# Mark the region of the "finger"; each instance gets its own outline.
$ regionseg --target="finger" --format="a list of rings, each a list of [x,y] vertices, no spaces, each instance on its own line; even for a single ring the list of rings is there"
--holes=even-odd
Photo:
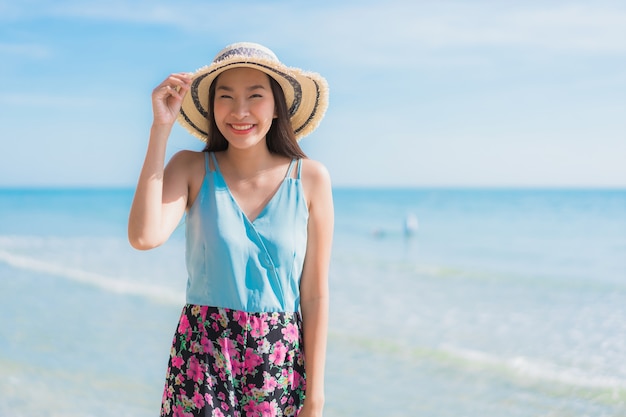
[[[181,81],[175,80],[169,80],[169,82],[161,87],[164,93],[173,96],[182,98],[190,88],[189,84]]]
[[[177,98],[182,99],[189,89],[191,85],[192,79],[191,74],[187,73],[179,73],[175,74],[172,74],[156,87],[154,91],[155,97],[158,96],[164,98],[168,96],[172,96]]]
[[[185,73],[179,73],[175,74],[171,74],[166,80],[166,82],[181,84],[190,84],[192,79],[192,78],[191,74]]]
[[[183,99],[188,89],[188,87],[175,85],[168,85],[165,87],[167,91],[166,94],[168,94],[173,97],[178,99],[181,100]]]

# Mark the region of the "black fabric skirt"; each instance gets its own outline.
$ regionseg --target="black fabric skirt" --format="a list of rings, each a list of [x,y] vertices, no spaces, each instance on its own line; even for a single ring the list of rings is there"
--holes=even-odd
[[[171,349],[161,409],[161,416],[189,417],[194,416],[231,417],[256,416],[296,416],[304,403],[306,385],[300,314],[285,312],[251,313],[230,309],[187,304],[183,309]]]

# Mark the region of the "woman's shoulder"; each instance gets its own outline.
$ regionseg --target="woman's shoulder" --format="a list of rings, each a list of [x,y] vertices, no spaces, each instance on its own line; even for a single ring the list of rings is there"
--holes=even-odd
[[[328,169],[319,161],[308,159],[302,159],[301,179],[307,201],[310,206],[311,201],[330,194],[331,190],[331,179]]]
[[[305,181],[318,182],[330,182],[330,175],[328,170],[325,165],[318,161],[310,159],[301,159],[302,167],[302,177]]]
[[[182,150],[177,152],[171,157],[171,161],[179,162],[180,161],[189,162],[197,160],[204,160],[204,156],[205,152],[201,151],[186,150]]]
[[[200,189],[202,181],[206,174],[205,167],[204,152],[193,151],[189,150],[182,150],[174,154],[170,159],[165,172],[166,178],[173,182],[179,182],[185,185],[188,193],[188,208],[192,205]]]
[[[166,171],[170,176],[177,177],[182,179],[185,178],[188,183],[192,185],[204,176],[205,168],[204,152],[185,150],[176,152],[170,159]]]
[[[188,150],[182,150],[175,153],[170,159],[168,164],[173,168],[186,170],[194,167],[197,165],[204,165],[204,156],[205,152]]]

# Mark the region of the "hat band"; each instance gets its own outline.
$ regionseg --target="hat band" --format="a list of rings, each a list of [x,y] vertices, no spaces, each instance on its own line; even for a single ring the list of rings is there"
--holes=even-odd
[[[263,51],[255,47],[237,47],[239,48],[229,49],[225,52],[214,59],[214,63],[218,63],[232,56],[240,56],[257,57],[268,60],[273,61],[278,61],[276,56],[272,54]]]
[[[319,107],[320,95],[321,95],[320,88],[320,87],[317,81],[312,79],[313,82],[315,86],[316,92],[315,104],[309,116],[299,128],[294,128],[294,134],[298,134],[299,133],[312,121],[316,114]]]

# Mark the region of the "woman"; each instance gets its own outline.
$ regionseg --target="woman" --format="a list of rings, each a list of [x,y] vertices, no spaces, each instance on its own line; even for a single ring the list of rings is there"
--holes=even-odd
[[[173,340],[160,415],[191,416],[321,416],[324,399],[323,386],[328,310],[328,273],[333,227],[333,208],[329,175],[321,163],[306,159],[297,141],[317,127],[327,107],[327,83],[320,75],[284,66],[269,49],[257,44],[243,43],[227,46],[209,65],[193,74],[172,74],[152,91],[153,120],[147,152],[129,217],[129,240],[134,248],[147,250],[165,242],[186,212],[187,266],[188,272],[187,299]],[[175,120],[208,144],[203,152],[180,151],[164,166],[166,143]]]

